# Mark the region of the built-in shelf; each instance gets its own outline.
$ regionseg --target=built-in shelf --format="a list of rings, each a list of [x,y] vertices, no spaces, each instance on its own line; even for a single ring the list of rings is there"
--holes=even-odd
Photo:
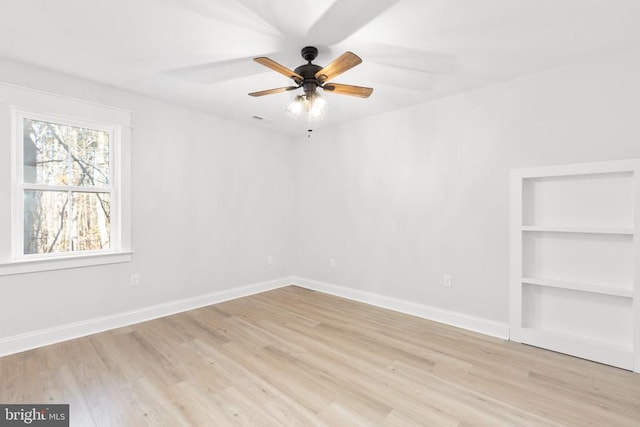
[[[542,336],[549,340],[559,340],[579,342],[594,347],[605,347],[614,349],[619,352],[628,353],[632,351],[632,347],[627,345],[611,343],[591,338],[577,336],[572,334],[568,334],[556,331],[536,328],[524,328],[526,333],[532,335]]]
[[[510,334],[512,340],[640,372],[640,249],[640,240],[635,235],[635,229],[640,227],[640,158],[602,162],[518,169],[512,171],[511,192],[511,213]]]
[[[633,369],[634,361],[634,352],[631,346],[610,343],[555,331],[536,328],[529,328],[525,327],[520,330],[521,341],[531,343],[536,346],[567,354],[573,354],[576,348],[580,348],[582,358],[599,361],[603,363],[628,369]]]
[[[630,288],[622,288],[610,286],[586,283],[565,281],[559,280],[544,279],[524,277],[522,279],[522,283],[550,287],[601,294],[629,298],[633,298],[634,291]]]
[[[634,235],[634,229],[630,228],[614,228],[592,227],[560,227],[556,226],[552,227],[546,226],[522,226],[522,231],[529,232],[543,232],[568,233],[602,234]]]

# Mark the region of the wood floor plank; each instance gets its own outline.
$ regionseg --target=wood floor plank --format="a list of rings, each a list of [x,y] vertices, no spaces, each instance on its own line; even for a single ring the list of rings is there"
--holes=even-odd
[[[623,370],[532,347],[526,346],[317,292],[291,286],[14,355],[0,358],[0,403],[70,403],[72,426],[354,426],[453,426],[476,425],[507,426],[640,426],[640,375]]]

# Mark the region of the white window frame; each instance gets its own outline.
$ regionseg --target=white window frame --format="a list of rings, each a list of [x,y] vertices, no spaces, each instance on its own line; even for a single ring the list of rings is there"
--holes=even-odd
[[[10,143],[10,157],[7,145],[0,144],[0,170],[11,170],[10,184],[0,177],[0,201],[9,199],[10,203],[0,203],[0,228],[0,276],[126,262],[132,259],[131,243],[130,184],[130,112],[124,110],[30,89],[0,83],[0,99],[4,96],[14,103],[0,105],[0,142],[4,140]],[[72,251],[41,254],[24,254],[24,191],[30,189],[42,189],[68,191],[84,191],[81,187],[54,186],[24,183],[23,146],[22,130],[24,118],[75,126],[109,132],[110,180],[109,187],[99,191],[110,193],[110,247],[102,250]]]
[[[120,250],[120,225],[119,176],[118,172],[121,130],[121,126],[116,124],[101,123],[84,121],[74,118],[33,111],[14,109],[12,110],[13,122],[12,142],[14,146],[15,159],[14,164],[14,186],[13,203],[14,211],[12,228],[13,232],[13,260],[42,259],[83,255],[94,255],[112,253]],[[43,190],[47,191],[109,193],[110,197],[110,244],[108,249],[98,250],[73,251],[33,254],[24,254],[24,207],[23,198],[25,190]],[[28,119],[106,132],[109,134],[109,186],[104,188],[71,186],[61,186],[24,183],[24,150],[23,146],[24,134],[24,119]]]

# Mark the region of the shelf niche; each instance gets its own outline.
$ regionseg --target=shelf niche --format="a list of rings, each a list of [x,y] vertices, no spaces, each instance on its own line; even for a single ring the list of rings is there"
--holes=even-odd
[[[634,181],[633,172],[619,172],[531,178],[523,180],[522,200],[523,198],[522,225],[536,227],[569,227],[590,229],[632,229],[633,223]]]
[[[640,308],[638,278],[640,268],[638,240],[635,236],[640,210],[640,159],[512,170],[511,187],[511,254],[510,321],[512,340],[565,353],[631,370],[640,371]]]

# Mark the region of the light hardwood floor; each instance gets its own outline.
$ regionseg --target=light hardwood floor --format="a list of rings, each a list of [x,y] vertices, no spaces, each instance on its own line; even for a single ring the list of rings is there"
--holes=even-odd
[[[271,426],[434,425],[517,426],[521,425],[640,426],[640,375],[630,372],[523,345],[516,344],[359,303],[292,286],[18,354],[0,358],[0,403],[70,403],[72,426],[204,426],[249,425]]]

